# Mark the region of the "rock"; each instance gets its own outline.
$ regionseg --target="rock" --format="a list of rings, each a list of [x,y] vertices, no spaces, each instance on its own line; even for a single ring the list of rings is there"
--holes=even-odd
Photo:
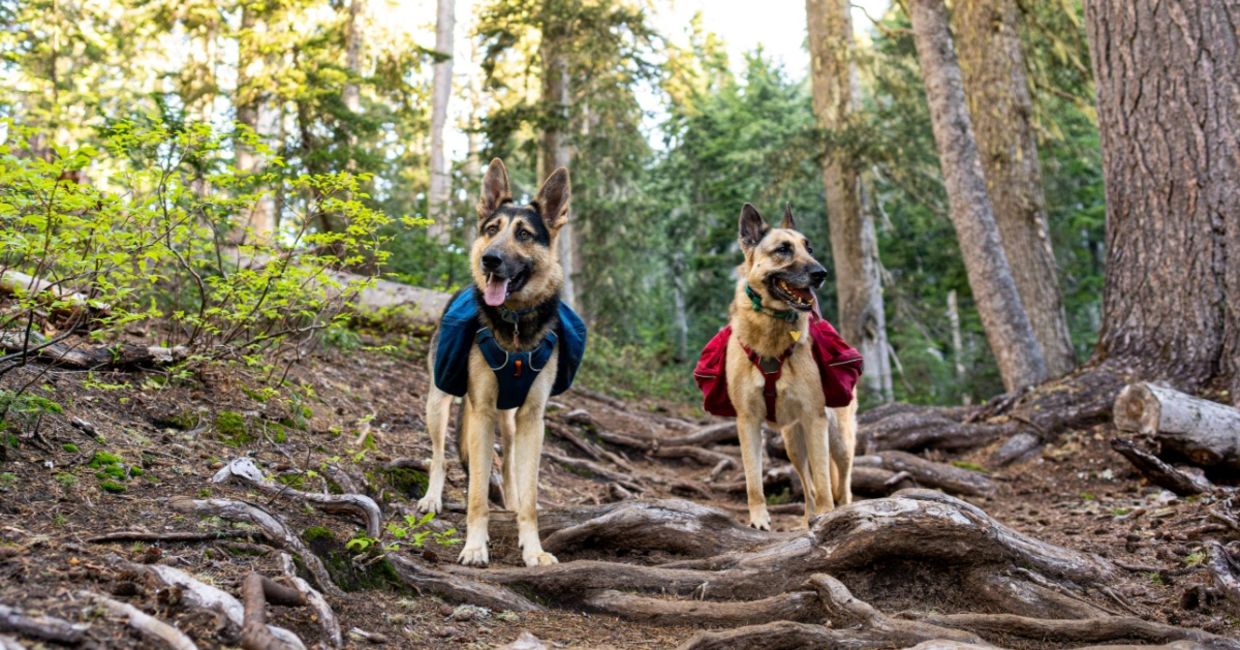
[[[455,608],[448,617],[451,621],[477,621],[489,618],[492,614],[491,610],[487,608],[468,604],[464,604]]]
[[[501,650],[546,650],[547,646],[540,640],[527,630],[522,632],[514,641],[502,647]]]

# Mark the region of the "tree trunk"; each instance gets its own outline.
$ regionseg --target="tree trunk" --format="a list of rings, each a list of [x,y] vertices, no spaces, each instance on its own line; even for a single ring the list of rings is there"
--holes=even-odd
[[[909,4],[914,36],[949,203],[949,209],[964,259],[970,286],[986,333],[1006,388],[1009,392],[1047,379],[1046,364],[1017,291],[994,218],[974,136],[942,0],[911,0]]]
[[[234,102],[237,122],[258,134],[262,96],[253,80],[254,75],[263,65],[261,49],[257,41],[256,31],[259,26],[255,9],[243,4],[241,18],[241,30],[238,37],[237,81]],[[234,232],[230,242],[237,244],[242,242],[268,244],[275,239],[275,203],[272,196],[264,194],[250,208],[241,232]],[[236,147],[236,167],[241,176],[251,176],[259,171],[258,159],[253,147],[239,142]]]
[[[346,68],[352,76],[343,87],[342,98],[345,105],[352,113],[360,113],[360,89],[355,77],[361,73],[360,58],[362,36],[360,32],[359,18],[363,10],[365,0],[350,0],[347,9],[348,14],[345,32]]]
[[[1240,72],[1240,35],[1235,31],[1240,9],[1238,0],[1094,0],[1086,4],[1086,17],[1097,96],[1106,192],[1107,267],[1099,357],[1129,361],[1152,378],[1165,377],[1190,390],[1215,377],[1230,383],[1231,400],[1240,404],[1240,316]]]
[[[838,313],[836,321],[844,338],[859,348],[866,360],[863,382],[867,390],[885,401],[891,401],[884,307],[880,281],[877,244],[872,217],[863,209],[861,175],[854,161],[843,147],[831,147],[821,163],[827,202],[830,234],[838,297]],[[847,0],[805,0],[810,48],[814,111],[821,126],[828,131],[841,132],[848,128],[854,108],[852,47],[852,29]]]
[[[453,34],[455,25],[454,0],[438,0],[435,49],[447,58],[436,63],[433,67],[430,166],[428,201],[428,215],[433,221],[429,228],[429,234],[439,241],[446,242],[449,235],[450,206],[449,197],[451,180],[445,159],[444,144],[444,133],[452,84],[453,55],[454,51]]]
[[[568,136],[570,96],[570,87],[568,57],[558,36],[550,32],[554,31],[544,25],[544,37],[541,49],[543,63],[542,102],[544,109],[552,113],[544,119],[538,183],[547,178],[557,167],[570,167],[571,153]],[[563,282],[561,298],[575,310],[582,311],[576,297],[575,285],[579,270],[579,243],[573,216],[570,205],[570,216],[558,235],[558,251],[563,271]]]
[[[1076,363],[1058,283],[1057,268],[1049,236],[1037,146],[1032,125],[1033,105],[1027,80],[1023,49],[1020,37],[1020,13],[1015,0],[974,0],[956,3],[953,18],[967,100],[994,214],[1016,286],[1045,360],[1048,372],[1054,377],[1068,373]]]

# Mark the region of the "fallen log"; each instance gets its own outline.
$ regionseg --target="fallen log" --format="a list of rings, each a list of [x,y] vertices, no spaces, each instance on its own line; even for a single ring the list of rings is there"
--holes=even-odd
[[[213,515],[231,521],[243,521],[258,527],[270,541],[300,556],[305,567],[318,584],[320,589],[332,596],[343,597],[343,592],[335,585],[321,560],[283,522],[273,515],[253,505],[240,501],[224,499],[210,499],[198,500],[181,497],[172,499],[169,503],[172,508],[181,512],[193,512],[198,514]]]
[[[1188,395],[1163,386],[1143,382],[1127,385],[1115,400],[1113,410],[1114,425],[1120,430],[1137,432],[1152,436],[1166,449],[1176,452],[1203,466],[1221,465],[1233,469],[1240,469],[1240,410],[1222,404]]]
[[[872,456],[857,456],[853,464],[858,467],[879,467],[894,472],[906,472],[919,486],[940,489],[948,493],[972,496],[985,496],[993,493],[995,489],[994,483],[981,473],[942,463],[933,462],[906,452],[890,450],[881,452]]]
[[[382,527],[382,513],[376,502],[368,496],[359,494],[328,494],[305,492],[265,479],[262,472],[250,457],[243,456],[235,459],[219,470],[210,480],[214,483],[225,483],[231,480],[235,480],[255,488],[264,493],[279,496],[284,496],[307,502],[327,512],[346,512],[360,516],[365,523],[368,537],[380,538]]]
[[[80,370],[110,368],[156,367],[170,364],[187,358],[189,350],[182,345],[170,348],[159,346],[142,346],[125,343],[111,345],[86,347],[60,341],[27,340],[23,332],[1,331],[0,336],[0,349],[17,356],[27,350],[31,358],[60,367]]]
[[[130,605],[90,591],[79,591],[79,596],[95,601],[111,615],[125,617],[127,624],[142,635],[162,646],[177,650],[197,650],[196,644],[186,635],[175,627]]]
[[[110,310],[110,306],[100,301],[90,299],[85,295],[77,291],[65,287],[59,282],[50,281],[11,269],[0,272],[0,293],[12,295],[29,295],[43,297],[42,294],[47,294],[47,299],[58,302],[65,303],[71,311],[85,307],[100,312],[106,312]]]
[[[0,604],[0,631],[12,632],[33,638],[67,644],[76,644],[81,642],[89,626],[84,624],[76,624],[60,618],[48,616],[31,616],[14,607]]]
[[[1116,438],[1110,442],[1112,449],[1124,457],[1144,476],[1152,483],[1170,490],[1181,496],[1186,496],[1214,492],[1214,486],[1203,477],[1188,473],[1166,463],[1153,454],[1136,446],[1132,440]]]
[[[916,451],[927,448],[961,451],[983,446],[1002,436],[1018,433],[1024,425],[1014,421],[995,423],[982,422],[972,423],[963,422],[934,409],[928,412],[918,410],[910,411],[904,410],[876,420],[866,420],[864,424],[859,423],[858,437],[872,439],[876,450],[893,450]]]

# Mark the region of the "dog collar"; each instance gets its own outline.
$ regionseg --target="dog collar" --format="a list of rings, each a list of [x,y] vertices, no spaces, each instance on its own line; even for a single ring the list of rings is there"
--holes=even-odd
[[[525,316],[535,311],[540,305],[536,305],[520,310],[512,310],[501,305],[496,308],[502,320],[514,324],[518,324],[519,320]]]
[[[765,314],[774,318],[790,323],[795,323],[799,317],[799,313],[794,310],[773,310],[763,306],[761,297],[748,283],[745,288],[746,294],[750,300],[754,311]]]

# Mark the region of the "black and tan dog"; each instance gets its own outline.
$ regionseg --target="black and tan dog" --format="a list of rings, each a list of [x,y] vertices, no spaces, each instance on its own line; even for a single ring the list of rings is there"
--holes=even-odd
[[[464,407],[459,436],[461,456],[468,469],[466,540],[458,561],[471,566],[488,564],[488,487],[496,426],[501,432],[504,505],[517,513],[518,541],[526,566],[556,564],[556,558],[542,549],[538,531],[537,495],[540,457],[544,438],[544,412],[548,397],[568,388],[584,347],[584,325],[558,298],[564,274],[555,252],[556,236],[567,221],[570,193],[569,172],[561,167],[548,177],[532,202],[521,206],[512,201],[507,171],[499,159],[494,159],[486,172],[478,208],[478,232],[470,254],[474,286],[458,294],[448,306],[431,345],[430,364],[434,381],[428,395],[427,420],[433,451],[427,493],[418,503],[423,512],[441,512],[445,472],[445,437],[452,395],[464,395]]]
[[[765,419],[781,431],[789,457],[804,486],[806,520],[851,501],[850,481],[855,443],[856,401],[853,389],[862,360],[816,312],[815,290],[824,282],[827,272],[814,258],[808,240],[795,229],[792,212],[787,208],[780,228],[770,228],[752,205],[744,204],[740,216],[738,234],[745,261],[737,268],[738,281],[730,312],[730,324],[715,339],[726,346],[725,357],[726,399],[735,412],[746,481],[750,525],[763,530],[771,527],[762,485],[762,424]]]

